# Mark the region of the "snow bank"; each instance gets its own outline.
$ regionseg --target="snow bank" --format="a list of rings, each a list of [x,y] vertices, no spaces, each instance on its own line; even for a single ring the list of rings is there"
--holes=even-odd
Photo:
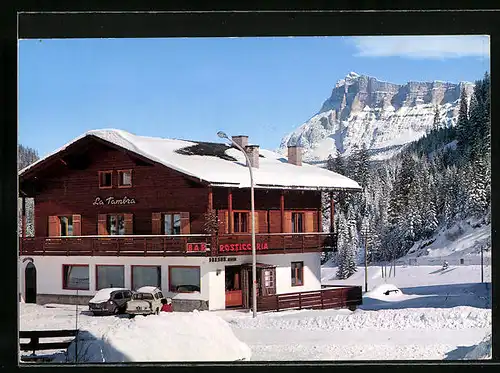
[[[106,333],[103,340],[129,357],[131,361],[218,361],[250,360],[251,352],[248,346],[237,339],[227,323],[220,318],[208,312],[199,312],[195,311],[191,313],[162,313],[158,316],[148,317],[137,317],[125,327],[113,328]]]
[[[464,358],[466,360],[477,360],[492,359],[492,335],[490,332],[479,344],[475,346],[475,348],[466,354]]]
[[[451,308],[418,308],[396,309],[386,309],[375,311],[358,310],[354,312],[342,310],[305,311],[288,314],[284,312],[270,317],[266,314],[259,315],[254,319],[248,316],[228,320],[231,325],[238,328],[305,330],[322,330],[335,331],[368,329],[377,330],[399,330],[422,329],[427,330],[450,329],[491,328],[491,310],[464,306]]]

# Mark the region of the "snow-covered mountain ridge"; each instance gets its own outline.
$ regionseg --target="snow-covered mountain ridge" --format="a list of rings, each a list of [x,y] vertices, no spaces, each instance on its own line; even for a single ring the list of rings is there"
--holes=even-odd
[[[347,155],[356,147],[360,147],[364,144],[371,154],[373,159],[382,159],[390,157],[404,145],[422,137],[433,124],[436,105],[439,109],[441,120],[448,126],[455,126],[458,114],[460,93],[464,86],[469,97],[474,85],[468,82],[452,83],[439,81],[429,82],[409,82],[403,85],[380,81],[372,77],[351,72],[345,78],[338,81],[332,91],[331,95],[323,104],[319,112],[280,141],[279,153],[286,154],[287,145],[299,145],[303,147],[305,160],[312,161],[325,160],[329,154],[335,155],[337,149]]]

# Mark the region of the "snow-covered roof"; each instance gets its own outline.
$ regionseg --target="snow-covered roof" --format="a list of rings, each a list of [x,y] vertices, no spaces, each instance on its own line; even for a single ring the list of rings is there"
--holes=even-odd
[[[138,136],[123,130],[114,129],[91,130],[57,150],[20,171],[20,176],[49,157],[65,149],[72,144],[85,137],[92,136],[96,137],[149,159],[177,171],[215,186],[221,186],[245,188],[250,186],[249,173],[243,153],[227,144],[224,153],[230,160],[213,155],[182,154],[181,150],[199,144],[198,142],[163,138]],[[323,168],[303,163],[301,167],[288,163],[287,159],[280,154],[260,148],[259,168],[252,168],[255,188],[300,189],[308,190],[317,189],[346,189],[357,190],[361,189],[358,183],[346,177]],[[224,144],[208,143],[213,145],[224,146]]]
[[[160,290],[158,287],[154,286],[144,286],[136,290],[136,292],[141,293],[152,293],[156,291],[157,289]]]
[[[108,300],[112,292],[120,290],[129,290],[125,288],[105,288],[100,290],[99,290],[89,302],[92,303],[97,303],[104,302]]]

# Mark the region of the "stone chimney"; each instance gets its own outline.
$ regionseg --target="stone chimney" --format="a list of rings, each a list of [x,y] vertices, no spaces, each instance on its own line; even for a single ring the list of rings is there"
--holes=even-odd
[[[302,148],[298,146],[288,146],[288,163],[300,166],[302,165]]]
[[[239,145],[244,149],[248,144],[248,136],[244,135],[240,135],[236,136],[232,136],[232,140]]]
[[[244,147],[249,159],[251,167],[255,168],[259,168],[259,146],[257,145],[248,145]]]

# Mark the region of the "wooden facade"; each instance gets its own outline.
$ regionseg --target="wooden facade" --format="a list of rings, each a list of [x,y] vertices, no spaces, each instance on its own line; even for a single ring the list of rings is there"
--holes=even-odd
[[[23,197],[33,197],[35,201],[35,237],[24,237],[25,219],[20,244],[21,255],[142,255],[146,256],[193,255],[234,255],[250,253],[250,206],[249,189],[214,187],[143,157],[96,138],[86,137],[23,173],[20,180],[20,189]],[[320,191],[300,190],[255,189],[255,209],[257,248],[261,254],[331,250],[337,245],[333,230],[323,233],[321,219],[321,195]],[[180,231],[165,232],[164,214],[172,214],[172,223],[180,219]],[[118,235],[110,234],[110,216],[116,216],[123,228]],[[213,230],[206,229],[206,217],[211,211],[217,218],[217,228]],[[131,174],[131,185],[119,185],[119,176],[125,171]],[[61,218],[71,218],[71,233],[63,232]],[[111,185],[104,185],[110,180],[102,178],[103,172],[108,177],[111,171]]]

